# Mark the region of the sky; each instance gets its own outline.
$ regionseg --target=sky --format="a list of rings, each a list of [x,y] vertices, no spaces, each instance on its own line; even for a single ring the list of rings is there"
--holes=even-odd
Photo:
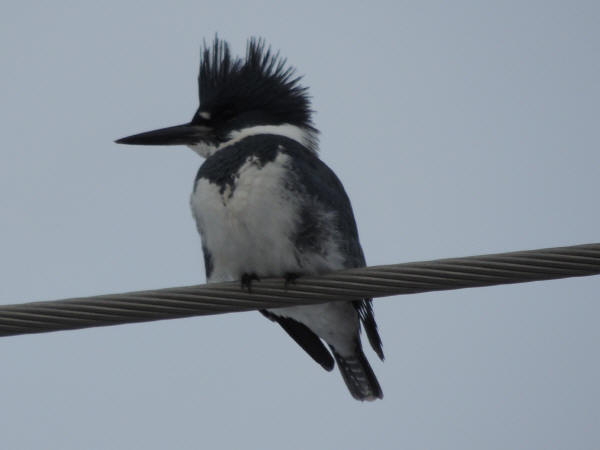
[[[507,1],[241,2],[159,1],[59,2],[7,1],[0,8],[0,129],[3,141],[0,160],[0,305],[203,283],[205,279],[200,242],[189,208],[189,194],[201,159],[187,148],[120,147],[112,141],[125,135],[189,121],[197,107],[197,74],[201,42],[218,34],[242,54],[249,36],[262,36],[297,68],[310,90],[321,136],[321,157],[341,178],[351,198],[368,264],[373,265],[600,242],[599,174],[600,62],[600,5],[593,1]],[[324,372],[277,326],[253,312],[0,338],[0,440],[6,449],[226,449],[237,448],[286,449],[600,449],[600,301],[600,276],[375,299],[375,310],[387,357],[383,364],[366,351],[386,396],[381,402],[361,403],[351,399],[338,372]]]

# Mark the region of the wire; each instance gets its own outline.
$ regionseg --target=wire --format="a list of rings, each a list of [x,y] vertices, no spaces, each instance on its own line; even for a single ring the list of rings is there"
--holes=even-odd
[[[583,245],[400,264],[367,267],[333,272],[320,276],[302,276],[286,287],[282,279],[266,279],[252,283],[251,293],[241,288],[239,282],[220,283],[49,301],[0,306],[0,336],[5,336],[168,319],[307,304],[381,297],[404,294],[545,280],[600,274],[600,243]]]

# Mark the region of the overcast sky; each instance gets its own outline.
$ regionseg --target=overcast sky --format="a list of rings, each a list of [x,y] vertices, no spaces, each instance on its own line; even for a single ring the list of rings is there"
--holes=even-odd
[[[313,96],[323,160],[338,173],[352,200],[368,264],[382,264],[595,242],[599,242],[600,5],[594,1],[230,2],[109,1],[4,2],[0,8],[0,274],[0,304],[203,283],[204,272],[200,243],[187,202],[201,158],[184,147],[160,148],[118,146],[112,140],[126,135],[190,120],[197,106],[197,73],[201,41],[218,33],[242,53],[248,36],[263,36],[300,71]],[[338,372],[326,373],[275,325],[254,312],[6,338],[0,338],[0,447],[8,449],[367,449],[600,449],[600,277],[583,278],[408,296],[374,301],[386,356],[384,364],[367,352],[384,391],[384,401],[360,404],[351,398]]]

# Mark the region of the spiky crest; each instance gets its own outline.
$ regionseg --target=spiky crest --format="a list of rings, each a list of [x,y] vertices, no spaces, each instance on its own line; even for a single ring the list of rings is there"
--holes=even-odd
[[[287,65],[287,61],[265,44],[262,38],[251,38],[248,42],[245,58],[233,57],[226,41],[216,38],[211,46],[204,43],[198,80],[199,84],[200,111],[209,111],[217,115],[234,117],[242,114],[255,113],[267,115],[273,124],[286,123],[301,126],[316,133],[311,118],[310,100],[306,88],[300,85],[301,76],[297,76],[294,68]]]

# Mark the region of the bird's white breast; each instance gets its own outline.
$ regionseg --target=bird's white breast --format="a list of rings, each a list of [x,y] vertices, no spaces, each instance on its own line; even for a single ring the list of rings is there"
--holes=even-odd
[[[214,271],[209,278],[210,282],[239,279],[243,273],[255,273],[260,276],[275,276],[294,271],[298,268],[293,240],[298,224],[298,203],[284,187],[289,157],[280,152],[274,160],[263,165],[257,157],[251,155],[235,174],[233,183],[222,190],[220,185],[203,178],[199,179],[191,198],[191,206],[205,247],[211,254]]]

